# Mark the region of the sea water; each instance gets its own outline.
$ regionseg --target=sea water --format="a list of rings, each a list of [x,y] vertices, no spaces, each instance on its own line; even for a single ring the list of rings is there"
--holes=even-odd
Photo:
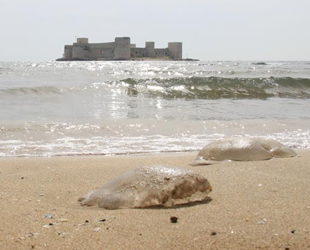
[[[61,62],[52,61],[48,62],[0,62],[0,156],[16,157],[21,156],[105,155],[193,151],[198,150],[211,141],[229,136],[254,136],[276,139],[291,147],[300,148],[310,148],[310,62],[211,62],[197,61],[193,62],[179,61],[127,61]]]

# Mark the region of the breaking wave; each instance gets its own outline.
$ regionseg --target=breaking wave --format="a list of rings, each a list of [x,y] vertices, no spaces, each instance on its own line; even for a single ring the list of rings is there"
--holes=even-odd
[[[56,94],[62,94],[65,92],[69,92],[69,89],[66,89],[62,87],[50,86],[40,86],[36,87],[22,87],[12,88],[0,89],[0,95],[37,95]]]
[[[167,99],[181,98],[184,99],[266,99],[275,97],[280,98],[305,99],[310,98],[310,79],[304,78],[278,77],[244,78],[206,77],[175,77],[171,78],[150,78],[146,79],[128,78],[122,80],[101,82],[93,83],[82,86],[61,87],[55,86],[24,87],[0,89],[0,96],[11,95],[58,95],[74,93],[87,92],[91,94],[105,93],[107,89],[114,89],[130,96],[144,95],[155,98],[160,97]]]
[[[161,95],[167,98],[212,99],[219,99],[223,98],[232,99],[265,99],[274,97],[287,98],[310,98],[310,79],[284,77],[280,78],[273,77],[265,78],[232,78],[210,77],[190,77],[188,78],[180,78],[160,79],[156,78],[145,80],[140,80],[129,78],[123,81],[132,87],[137,89],[141,86],[148,86],[148,92],[156,96]]]

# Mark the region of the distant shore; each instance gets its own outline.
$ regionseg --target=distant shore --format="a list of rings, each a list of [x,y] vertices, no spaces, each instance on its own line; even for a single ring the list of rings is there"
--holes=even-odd
[[[310,203],[309,199],[310,185],[310,174],[309,170],[310,150],[297,150],[298,157],[282,159],[274,159],[266,161],[221,163],[216,165],[192,167],[188,165],[195,157],[196,153],[159,154],[135,156],[60,157],[42,158],[0,158],[0,207],[1,211],[0,222],[0,249],[171,249],[308,249],[310,240]],[[91,190],[96,189],[127,170],[141,166],[161,164],[190,169],[208,178],[213,188],[209,201],[170,208],[104,210],[97,207],[81,207],[77,199]],[[172,222],[171,217],[176,217],[177,221]]]
[[[172,59],[167,57],[161,58],[142,57],[140,58],[133,58],[128,60],[124,60],[108,59],[99,59],[101,58],[95,59],[69,59],[59,58],[55,60],[57,61],[201,61],[198,59],[187,58],[183,59]]]

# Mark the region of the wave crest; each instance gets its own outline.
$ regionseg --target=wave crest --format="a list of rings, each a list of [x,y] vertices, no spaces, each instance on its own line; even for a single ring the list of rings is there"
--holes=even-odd
[[[75,94],[87,92],[90,94],[103,94],[112,89],[119,89],[129,96],[144,95],[155,98],[160,97],[168,99],[181,98],[188,99],[265,99],[275,97],[282,98],[305,99],[310,98],[310,79],[304,78],[278,77],[244,78],[234,77],[236,78],[218,77],[174,77],[172,78],[154,78],[142,79],[130,78],[114,81],[109,81],[101,83],[94,83],[83,86],[60,87],[56,86],[23,87],[15,88],[0,89],[0,95],[56,95],[69,94],[74,92]]]
[[[265,99],[273,97],[288,98],[310,98],[310,79],[284,77],[280,78],[275,77],[263,78],[233,78],[211,77],[191,77],[187,78],[174,78],[166,79],[154,78],[145,80],[129,78],[124,80],[123,81],[129,85],[131,89],[138,89],[142,86],[158,86],[162,89],[148,88],[148,94],[168,98],[209,99],[219,99],[223,98],[232,99]]]
[[[69,90],[61,87],[51,86],[39,86],[37,87],[22,87],[12,88],[0,89],[0,95],[41,95],[58,94],[62,94],[68,92],[69,92]]]

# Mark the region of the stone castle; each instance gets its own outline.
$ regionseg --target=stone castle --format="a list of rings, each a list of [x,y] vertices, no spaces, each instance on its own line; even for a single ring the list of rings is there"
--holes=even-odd
[[[135,45],[130,43],[130,37],[116,37],[114,42],[104,43],[89,43],[87,38],[77,38],[77,42],[72,45],[65,45],[63,58],[57,59],[60,60],[104,60],[141,60],[145,58],[155,59],[162,60],[182,60],[182,42],[169,42],[167,48],[155,48],[155,42],[146,42],[145,48],[140,48]]]

